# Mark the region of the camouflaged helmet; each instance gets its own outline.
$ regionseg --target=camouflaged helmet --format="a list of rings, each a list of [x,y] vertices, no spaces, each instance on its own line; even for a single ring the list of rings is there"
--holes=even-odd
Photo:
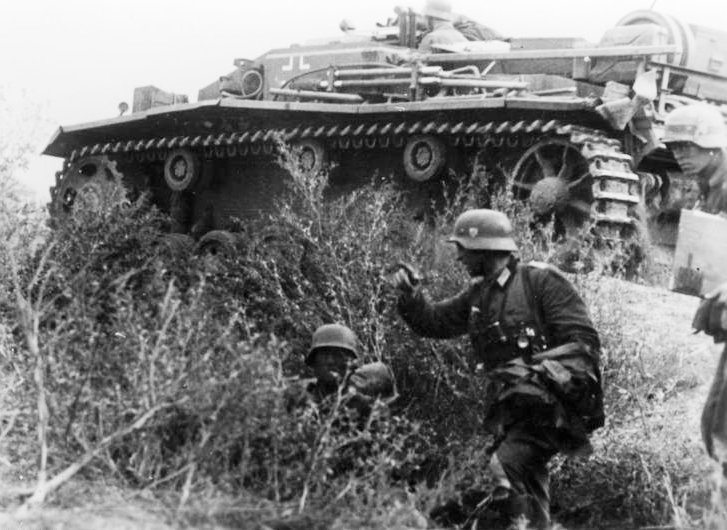
[[[506,215],[498,211],[486,209],[473,209],[465,212],[458,217],[455,223],[453,235],[447,241],[451,243],[456,243],[469,250],[517,251],[517,247],[513,237],[513,228]]]
[[[701,148],[710,149],[723,148],[727,147],[727,130],[722,113],[715,107],[703,103],[681,106],[674,110],[667,116],[665,124],[665,133],[662,141],[667,144],[678,142],[687,142],[695,144]]]
[[[350,353],[353,358],[357,358],[358,354],[358,339],[354,332],[346,326],[339,324],[327,324],[319,327],[313,334],[311,347],[306,357],[306,364],[311,365],[314,357],[315,351],[320,348],[328,347],[335,348],[339,348]]]

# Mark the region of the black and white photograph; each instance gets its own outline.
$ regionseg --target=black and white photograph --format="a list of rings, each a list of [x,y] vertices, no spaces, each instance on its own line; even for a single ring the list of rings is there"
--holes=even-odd
[[[650,0],[485,2],[480,0],[342,1],[13,0],[2,5],[0,29],[0,530],[727,530],[727,6],[717,1]]]

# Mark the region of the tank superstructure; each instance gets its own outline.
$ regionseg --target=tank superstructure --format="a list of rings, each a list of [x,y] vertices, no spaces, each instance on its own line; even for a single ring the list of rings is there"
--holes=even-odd
[[[720,106],[727,102],[727,34],[688,25],[651,11],[638,11],[626,16],[595,45],[576,39],[497,39],[496,33],[465,19],[473,34],[490,38],[427,54],[417,53],[416,44],[421,35],[419,16],[410,9],[374,33],[363,35],[344,34],[340,38],[272,50],[254,60],[236,59],[234,71],[200,90],[196,104],[148,86],[137,90],[131,115],[59,129],[44,152],[66,159],[52,192],[51,212],[61,217],[73,206],[76,195],[101,180],[121,176],[129,188],[149,192],[155,202],[175,219],[174,231],[196,235],[227,228],[231,218],[241,218],[271,207],[287,175],[276,162],[281,141],[292,145],[306,171],[322,169],[333,161],[330,186],[344,191],[368,180],[375,171],[428,200],[439,188],[437,179],[471,171],[475,163],[484,165],[493,174],[510,174],[516,197],[530,201],[536,214],[553,215],[564,232],[594,220],[606,238],[629,238],[642,218],[638,211],[645,201],[655,216],[685,206],[691,187],[659,140],[664,115],[675,107],[706,99]]]

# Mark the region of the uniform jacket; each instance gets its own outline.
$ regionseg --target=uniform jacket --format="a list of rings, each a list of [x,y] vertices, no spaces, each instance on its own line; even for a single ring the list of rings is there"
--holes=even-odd
[[[701,431],[703,440],[708,453],[711,457],[723,462],[727,455],[727,345],[722,351],[719,363],[702,412],[701,423]],[[700,181],[700,187],[704,198],[697,208],[712,214],[727,214],[727,151],[723,151],[723,158],[722,162],[715,172],[707,179]],[[724,342],[724,333],[713,333],[716,342]],[[727,465],[723,464],[723,474],[727,477]]]
[[[493,432],[501,434],[515,423],[536,421],[545,428],[557,432],[553,444],[563,452],[576,452],[588,444],[587,434],[603,424],[603,404],[598,365],[600,342],[584,302],[567,279],[556,268],[543,264],[520,264],[514,257],[496,279],[474,279],[460,294],[434,304],[418,289],[399,298],[399,312],[413,330],[421,336],[436,338],[449,338],[467,334],[470,338],[475,359],[486,371],[488,382],[483,390],[487,393],[488,409],[485,413],[485,423]],[[532,340],[535,352],[552,352],[564,345],[565,356],[541,361],[525,358],[524,350],[519,349],[517,338],[528,328],[536,331]]]
[[[696,208],[712,214],[727,213],[727,151],[722,150],[722,162],[712,174],[707,178],[701,179],[699,185],[702,198]]]
[[[600,345],[598,335],[589,316],[584,302],[567,279],[554,267],[543,264],[521,264],[513,258],[503,272],[496,278],[488,282],[481,278],[474,279],[463,291],[448,299],[434,303],[429,302],[420,288],[399,298],[399,310],[402,317],[418,335],[433,338],[449,338],[469,334],[476,358],[489,369],[518,356],[508,345],[493,343],[489,326],[499,321],[505,333],[517,332],[521,323],[534,327],[536,319],[534,311],[539,311],[544,329],[539,331],[545,336],[548,347],[552,348],[571,342],[579,342],[587,346],[596,359]],[[522,284],[523,276],[517,272],[523,267],[527,267],[532,287],[532,300],[528,298]]]

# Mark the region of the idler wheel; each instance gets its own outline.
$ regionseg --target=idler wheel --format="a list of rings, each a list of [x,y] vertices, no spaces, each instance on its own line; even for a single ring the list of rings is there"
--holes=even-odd
[[[439,138],[428,135],[417,135],[408,139],[403,152],[403,161],[405,171],[408,177],[418,182],[424,182],[438,175],[445,165],[446,161],[446,148],[443,142]]]
[[[116,168],[116,162],[111,160],[106,156],[91,156],[80,159],[69,166],[52,190],[52,201],[50,207],[51,215],[56,218],[63,218],[71,214],[74,209],[80,206],[91,211],[97,211],[107,205],[126,200],[126,191],[123,186],[123,176]]]
[[[191,152],[185,149],[177,149],[172,151],[167,155],[164,166],[164,177],[169,188],[175,191],[183,191],[191,189],[199,180],[200,174],[200,166],[198,158]]]

